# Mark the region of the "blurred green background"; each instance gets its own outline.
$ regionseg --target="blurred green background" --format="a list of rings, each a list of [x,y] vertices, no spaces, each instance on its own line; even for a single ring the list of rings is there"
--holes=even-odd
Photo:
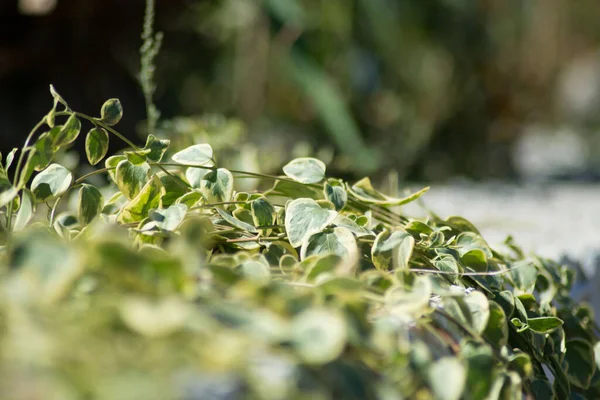
[[[600,4],[595,0],[157,0],[156,28],[166,35],[156,64],[156,103],[162,114],[159,133],[182,144],[206,140],[243,168],[273,172],[293,156],[314,155],[329,163],[330,172],[353,178],[396,171],[401,179],[435,181],[456,177],[483,179],[561,178],[594,179],[599,176],[600,144],[597,133],[600,112]],[[47,85],[52,82],[73,108],[96,115],[105,98],[120,97],[126,113],[120,129],[129,137],[143,143],[145,106],[137,81],[144,0],[0,0],[0,147],[3,153],[21,144],[29,129],[52,104]]]

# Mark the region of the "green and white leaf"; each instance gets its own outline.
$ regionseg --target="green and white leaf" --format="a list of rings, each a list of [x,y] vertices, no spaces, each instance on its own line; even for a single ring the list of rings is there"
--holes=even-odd
[[[252,219],[255,226],[258,227],[275,225],[276,219],[276,211],[273,205],[265,198],[261,196],[261,198],[253,200],[251,203],[251,207]],[[267,236],[271,233],[272,229],[264,229],[260,231],[262,235]]]
[[[32,193],[27,189],[23,189],[21,196],[20,206],[15,221],[14,230],[17,231],[24,229],[34,216],[35,210],[35,200]]]
[[[31,190],[35,197],[39,202],[43,202],[53,198],[55,198],[65,193],[69,188],[73,179],[71,172],[59,164],[51,164],[34,178],[31,185]]]
[[[349,192],[359,200],[369,204],[376,204],[384,206],[398,206],[407,204],[417,199],[429,190],[429,186],[404,198],[395,198],[383,194],[374,189],[369,178],[364,178],[359,181],[349,188]]]
[[[290,178],[301,183],[308,184],[321,182],[325,177],[326,166],[323,162],[317,159],[308,157],[298,158],[291,161],[283,167],[284,173]]]
[[[212,162],[213,154],[213,150],[211,146],[207,144],[198,144],[189,147],[185,149],[178,152],[172,156],[172,160],[180,164],[196,166],[204,166]]]
[[[289,202],[286,206],[285,215],[285,226],[290,244],[294,247],[299,247],[312,235],[320,232],[333,222],[337,215],[337,212],[321,208],[315,200],[300,198]]]
[[[96,127],[89,131],[86,137],[85,145],[86,155],[88,160],[91,165],[95,165],[99,163],[106,155],[108,151],[109,147],[109,134],[105,129]]]
[[[335,228],[332,230],[328,230],[314,234],[307,239],[302,245],[300,253],[301,260],[302,259],[315,255],[335,254],[343,258],[353,258],[357,256],[358,252],[358,248],[353,234],[347,228]]]
[[[101,109],[101,121],[108,126],[112,126],[117,124],[121,119],[123,115],[123,109],[120,100],[115,98],[107,100],[103,105]]]
[[[220,168],[211,171],[202,177],[199,189],[209,204],[210,203],[214,203],[227,202],[231,201],[233,193],[233,187],[234,179],[232,174],[226,169]]]
[[[100,214],[104,206],[104,200],[100,191],[94,186],[87,184],[83,184],[78,193],[78,217],[80,222],[85,225],[89,224],[94,218]]]
[[[150,166],[146,163],[135,165],[127,160],[123,160],[118,163],[115,173],[115,181],[119,189],[128,199],[132,199],[136,197],[144,186],[149,181]]]

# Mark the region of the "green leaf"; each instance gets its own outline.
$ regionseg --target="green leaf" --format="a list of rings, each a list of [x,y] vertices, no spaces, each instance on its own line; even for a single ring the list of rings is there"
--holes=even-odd
[[[487,258],[485,252],[479,249],[474,249],[465,253],[461,257],[461,262],[467,267],[469,267],[478,272],[487,272],[488,268],[488,263]]]
[[[104,200],[102,195],[96,187],[88,184],[84,184],[83,183],[78,195],[78,217],[81,223],[85,225],[89,224],[96,216],[100,214],[104,206]]]
[[[115,181],[119,189],[128,199],[132,199],[136,197],[147,182],[149,178],[150,166],[146,163],[139,165],[134,165],[126,159],[118,163],[115,173]]]
[[[456,260],[453,256],[447,254],[443,254],[439,259],[433,260],[433,263],[437,269],[441,271],[448,272],[456,273],[457,275],[453,276],[449,275],[449,278],[455,282],[458,280],[458,276],[460,271],[459,266]]]
[[[484,254],[485,258],[489,258],[493,257],[491,250],[485,240],[479,235],[475,233],[471,232],[465,232],[458,235],[456,239],[456,249],[461,257],[474,250],[479,250]]]
[[[530,328],[529,327],[527,323],[523,322],[520,318],[516,318],[516,317],[511,319],[511,323],[517,328],[517,332],[521,333],[522,332],[523,332]]]
[[[374,189],[369,178],[363,178],[355,184],[349,189],[350,193],[354,195],[357,199],[370,204],[376,204],[386,206],[398,206],[410,203],[420,197],[429,190],[429,186],[404,198],[396,198],[390,197],[379,192]]]
[[[95,165],[101,161],[106,155],[108,151],[109,147],[109,137],[108,133],[105,129],[96,127],[89,131],[86,137],[85,145],[86,155],[88,160],[91,165]]]
[[[23,189],[21,197],[20,207],[15,220],[14,230],[17,231],[24,229],[32,218],[35,212],[35,201],[32,193],[28,189]]]
[[[61,147],[69,144],[76,140],[80,132],[81,128],[81,123],[79,119],[74,114],[71,115],[63,126],[57,134],[53,141],[53,147]]]
[[[157,209],[151,210],[149,214],[149,218],[153,221],[155,226],[163,230],[170,231],[175,231],[180,224],[183,220],[187,212],[187,207],[183,204],[175,204],[165,209]]]
[[[358,237],[360,237],[373,234],[371,231],[359,225],[348,217],[342,214],[338,214],[333,223],[335,226],[348,229],[349,230]]]
[[[443,400],[460,400],[465,386],[467,376],[467,372],[463,364],[457,358],[451,357],[443,357],[429,367],[427,374],[429,384],[436,399]]]
[[[3,189],[3,190],[0,194],[0,207],[4,207],[5,206],[13,200],[18,195],[19,191],[16,187],[10,186]]]
[[[152,162],[160,162],[170,145],[170,140],[166,139],[157,139],[154,135],[150,134],[147,138],[144,150],[151,150],[147,155],[147,159]]]
[[[177,175],[168,174],[160,175],[160,180],[162,184],[161,192],[160,205],[161,208],[166,208],[173,204],[180,198],[189,192],[190,189],[187,183]],[[200,195],[199,193],[196,193],[196,197]]]
[[[189,147],[185,149],[178,152],[172,156],[172,160],[180,164],[196,166],[204,166],[212,162],[213,150],[211,146],[207,144],[198,144]]]
[[[489,346],[479,345],[469,341],[465,340],[461,347],[460,352],[461,358],[467,362],[467,378],[465,392],[469,394],[469,398],[475,400],[482,400],[495,398],[488,395],[492,385],[494,374],[494,368],[497,362],[494,358],[494,354]]]
[[[301,183],[308,184],[321,182],[325,177],[326,165],[321,161],[314,158],[304,157],[306,158],[298,158],[291,161],[283,167],[284,173],[290,178]]]
[[[510,274],[517,288],[525,292],[529,293],[533,292],[538,273],[537,268],[530,262],[526,260],[522,260],[524,261],[519,261],[511,265]]]
[[[7,154],[6,159],[5,165],[5,169],[7,172],[10,168],[14,159],[15,155],[18,150],[18,148],[14,148]],[[1,158],[0,160],[1,162]]]
[[[101,109],[101,122],[109,126],[116,125],[121,119],[123,115],[123,109],[121,103],[119,99],[108,99],[103,105]]]
[[[51,162],[55,154],[55,149],[53,145],[53,135],[60,130],[60,127],[56,127],[49,132],[45,132],[35,141],[34,148],[29,155],[27,168],[32,168],[36,171],[40,171],[46,168]]]
[[[342,315],[332,309],[318,308],[314,308],[303,312],[294,319],[291,330],[293,346],[301,359],[308,364],[321,365],[332,361],[340,356],[346,344],[347,336],[347,325],[345,320]]]
[[[565,361],[568,365],[567,374],[570,383],[575,386],[586,390],[590,385],[591,381],[596,369],[596,365],[594,357],[594,349],[591,343],[582,339],[576,338],[566,341],[566,348]]]
[[[315,200],[301,198],[293,200],[286,204],[285,215],[285,226],[289,241],[293,247],[297,247],[302,246],[303,242],[313,235],[320,232],[333,222],[338,212],[322,209]]]
[[[31,190],[37,200],[43,202],[61,195],[67,191],[72,183],[73,177],[70,171],[58,164],[51,164],[34,178],[31,185]]]
[[[108,173],[110,177],[116,185],[116,168],[121,161],[126,160],[126,157],[122,155],[115,155],[117,156],[112,156],[107,158],[105,161],[105,166],[108,170]]]
[[[321,192],[314,189],[306,185],[288,180],[277,180],[274,185],[269,194],[282,195],[287,197],[291,199],[304,198],[308,198],[316,200],[324,198]]]
[[[528,354],[522,352],[515,349],[516,352],[508,358],[509,360],[509,364],[510,368],[517,371],[522,378],[528,378],[532,376],[533,370],[531,359]]]
[[[398,230],[391,232],[384,230],[376,238],[371,250],[371,258],[375,266],[381,270],[387,270],[391,268],[402,270],[408,268],[408,261],[410,260],[414,246],[414,239],[407,231]]]
[[[267,226],[274,225],[276,220],[276,211],[273,206],[266,198],[262,197],[251,202],[252,219],[256,227]],[[269,236],[271,229],[267,229],[265,230],[261,230],[261,234],[265,236]]]
[[[417,313],[421,313],[428,307],[430,298],[432,293],[432,283],[428,276],[417,276],[414,280],[411,290],[407,290],[403,287],[399,287],[397,286],[389,289],[385,294],[385,303],[389,308],[390,311],[397,315]]]
[[[346,206],[348,198],[347,192],[341,182],[334,180],[330,180],[324,184],[324,194],[325,198],[334,204],[335,210],[339,212]]]
[[[507,319],[512,317],[515,309],[515,303],[514,296],[509,290],[503,290],[505,291],[497,292],[495,300],[503,309]]]
[[[347,228],[335,228],[331,231],[327,230],[310,236],[302,245],[300,253],[301,260],[313,255],[335,254],[343,258],[348,258],[357,254],[358,252],[356,241],[352,233]]]
[[[125,151],[124,154],[128,161],[134,165],[140,165],[146,162],[147,162],[147,155],[150,154],[151,150],[149,149],[143,149],[145,150]]]
[[[147,217],[151,209],[157,208],[159,206],[160,196],[162,185],[159,179],[154,175],[151,180],[148,181],[140,191],[137,196],[127,203],[122,209],[118,217],[118,221],[121,223],[132,223],[141,221]]]
[[[232,216],[225,211],[219,208],[215,208],[216,210],[221,216],[224,220],[233,226],[242,230],[247,231],[251,233],[256,233],[258,232],[255,227],[240,220]]]
[[[185,175],[188,182],[192,188],[196,189],[200,188],[203,177],[211,171],[210,169],[207,169],[190,167],[186,169]]]
[[[245,277],[254,282],[261,284],[268,283],[271,277],[271,273],[268,265],[262,262],[254,260],[249,260],[241,264],[240,268]]]
[[[490,314],[489,305],[487,297],[482,292],[478,291],[474,291],[464,297],[464,301],[469,309],[473,326],[476,332],[480,334],[483,333],[488,323],[489,318]]]
[[[563,325],[564,322],[560,319],[556,317],[538,317],[536,318],[528,318],[527,323],[532,331],[543,334],[552,332],[555,329]]]
[[[535,399],[555,399],[555,394],[551,384],[545,379],[534,379],[531,383],[532,393]]]
[[[506,315],[503,308],[497,303],[493,301],[489,301],[489,317],[487,325],[483,333],[484,337],[496,346],[496,348],[501,348],[508,343],[508,335],[509,335]]]
[[[199,190],[204,196],[208,203],[227,202],[231,201],[233,193],[233,175],[227,169],[219,168],[219,169],[211,171],[202,177]]]

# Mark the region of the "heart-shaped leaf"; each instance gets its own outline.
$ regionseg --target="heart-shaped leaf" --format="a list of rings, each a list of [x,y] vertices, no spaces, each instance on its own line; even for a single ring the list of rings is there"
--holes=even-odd
[[[324,163],[318,159],[306,157],[304,158],[298,158],[291,161],[283,167],[283,171],[287,176],[296,181],[304,184],[317,183],[323,180],[325,176],[326,167]]]
[[[387,270],[392,267],[402,270],[408,268],[408,262],[412,254],[414,243],[414,239],[407,231],[398,230],[391,232],[384,230],[376,237],[371,250],[371,258],[375,266],[381,270]]]
[[[356,241],[352,233],[347,228],[335,228],[335,229],[317,233],[309,237],[302,245],[300,253],[301,260],[313,255],[318,255],[335,254],[343,258],[353,258],[358,252]]]
[[[330,224],[331,224],[337,215],[337,212],[321,208],[315,200],[309,199],[301,198],[291,201],[286,205],[285,216],[285,224],[286,230],[290,244],[294,247],[298,247],[312,235],[320,232]]]
[[[198,144],[189,147],[185,149],[178,152],[172,156],[172,160],[180,164],[196,166],[204,166],[211,162],[213,157],[213,150],[211,146],[207,144]]]
[[[155,209],[159,206],[161,189],[162,186],[160,180],[155,176],[150,180],[148,181],[140,191],[137,196],[130,201],[122,208],[118,218],[118,221],[122,223],[132,223],[141,221],[147,217],[151,209]]]
[[[115,173],[115,181],[119,189],[128,199],[132,199],[136,197],[147,182],[149,178],[150,166],[146,163],[135,165],[127,160],[123,160],[118,163]]]
[[[230,202],[233,194],[233,181],[234,183],[233,175],[227,169],[219,168],[219,169],[211,171],[202,177],[199,190],[204,196],[208,203],[213,203]]]
[[[58,164],[51,164],[34,178],[31,185],[31,190],[37,200],[43,202],[61,195],[67,191],[72,183],[73,177],[70,171]]]
[[[147,138],[144,150],[151,150],[147,154],[147,159],[152,162],[160,162],[170,145],[170,140],[166,139],[157,139],[154,135],[150,134]]]

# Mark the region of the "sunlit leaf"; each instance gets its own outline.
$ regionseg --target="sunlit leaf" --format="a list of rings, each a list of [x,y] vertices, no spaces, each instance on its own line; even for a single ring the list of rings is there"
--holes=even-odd
[[[96,127],[89,131],[86,137],[85,146],[86,153],[88,161],[91,165],[95,165],[101,161],[106,155],[108,151],[109,145],[109,137],[108,133],[105,129]]]
[[[15,221],[14,230],[19,231],[25,228],[29,222],[33,218],[35,211],[35,200],[32,193],[28,189],[23,189],[21,196],[21,200],[19,210],[16,217]]]
[[[138,165],[134,165],[126,159],[118,163],[115,173],[115,181],[120,191],[129,199],[135,198],[149,179],[150,166],[145,163]]]
[[[172,160],[180,164],[196,166],[203,166],[208,164],[212,161],[213,155],[213,150],[211,146],[207,144],[198,144],[189,147],[185,149],[178,152],[172,156]]]
[[[429,190],[429,186],[404,198],[395,198],[387,196],[379,192],[374,189],[369,178],[363,178],[349,188],[350,193],[354,195],[357,199],[370,204],[375,204],[387,206],[398,206],[410,203],[420,197]]]
[[[285,224],[286,230],[290,243],[293,247],[299,247],[307,239],[314,234],[319,233],[333,221],[337,215],[337,212],[323,209],[313,199],[300,199],[294,200],[287,204],[285,218]]]
[[[352,233],[347,228],[334,228],[336,229],[320,232],[310,236],[302,245],[300,255],[302,259],[314,255],[335,254],[343,258],[354,257],[358,251],[356,241]]]
[[[209,204],[210,203],[214,203],[227,202],[231,201],[233,193],[233,181],[234,183],[233,175],[226,169],[220,168],[211,171],[202,177],[199,189]]]
[[[58,164],[51,164],[34,178],[31,185],[31,190],[35,197],[39,202],[43,202],[61,195],[67,191],[72,183],[73,177],[70,171]]]
[[[291,161],[283,167],[283,170],[286,175],[292,179],[301,183],[308,184],[321,182],[325,177],[326,165],[318,159],[305,157],[306,158],[298,158]]]

